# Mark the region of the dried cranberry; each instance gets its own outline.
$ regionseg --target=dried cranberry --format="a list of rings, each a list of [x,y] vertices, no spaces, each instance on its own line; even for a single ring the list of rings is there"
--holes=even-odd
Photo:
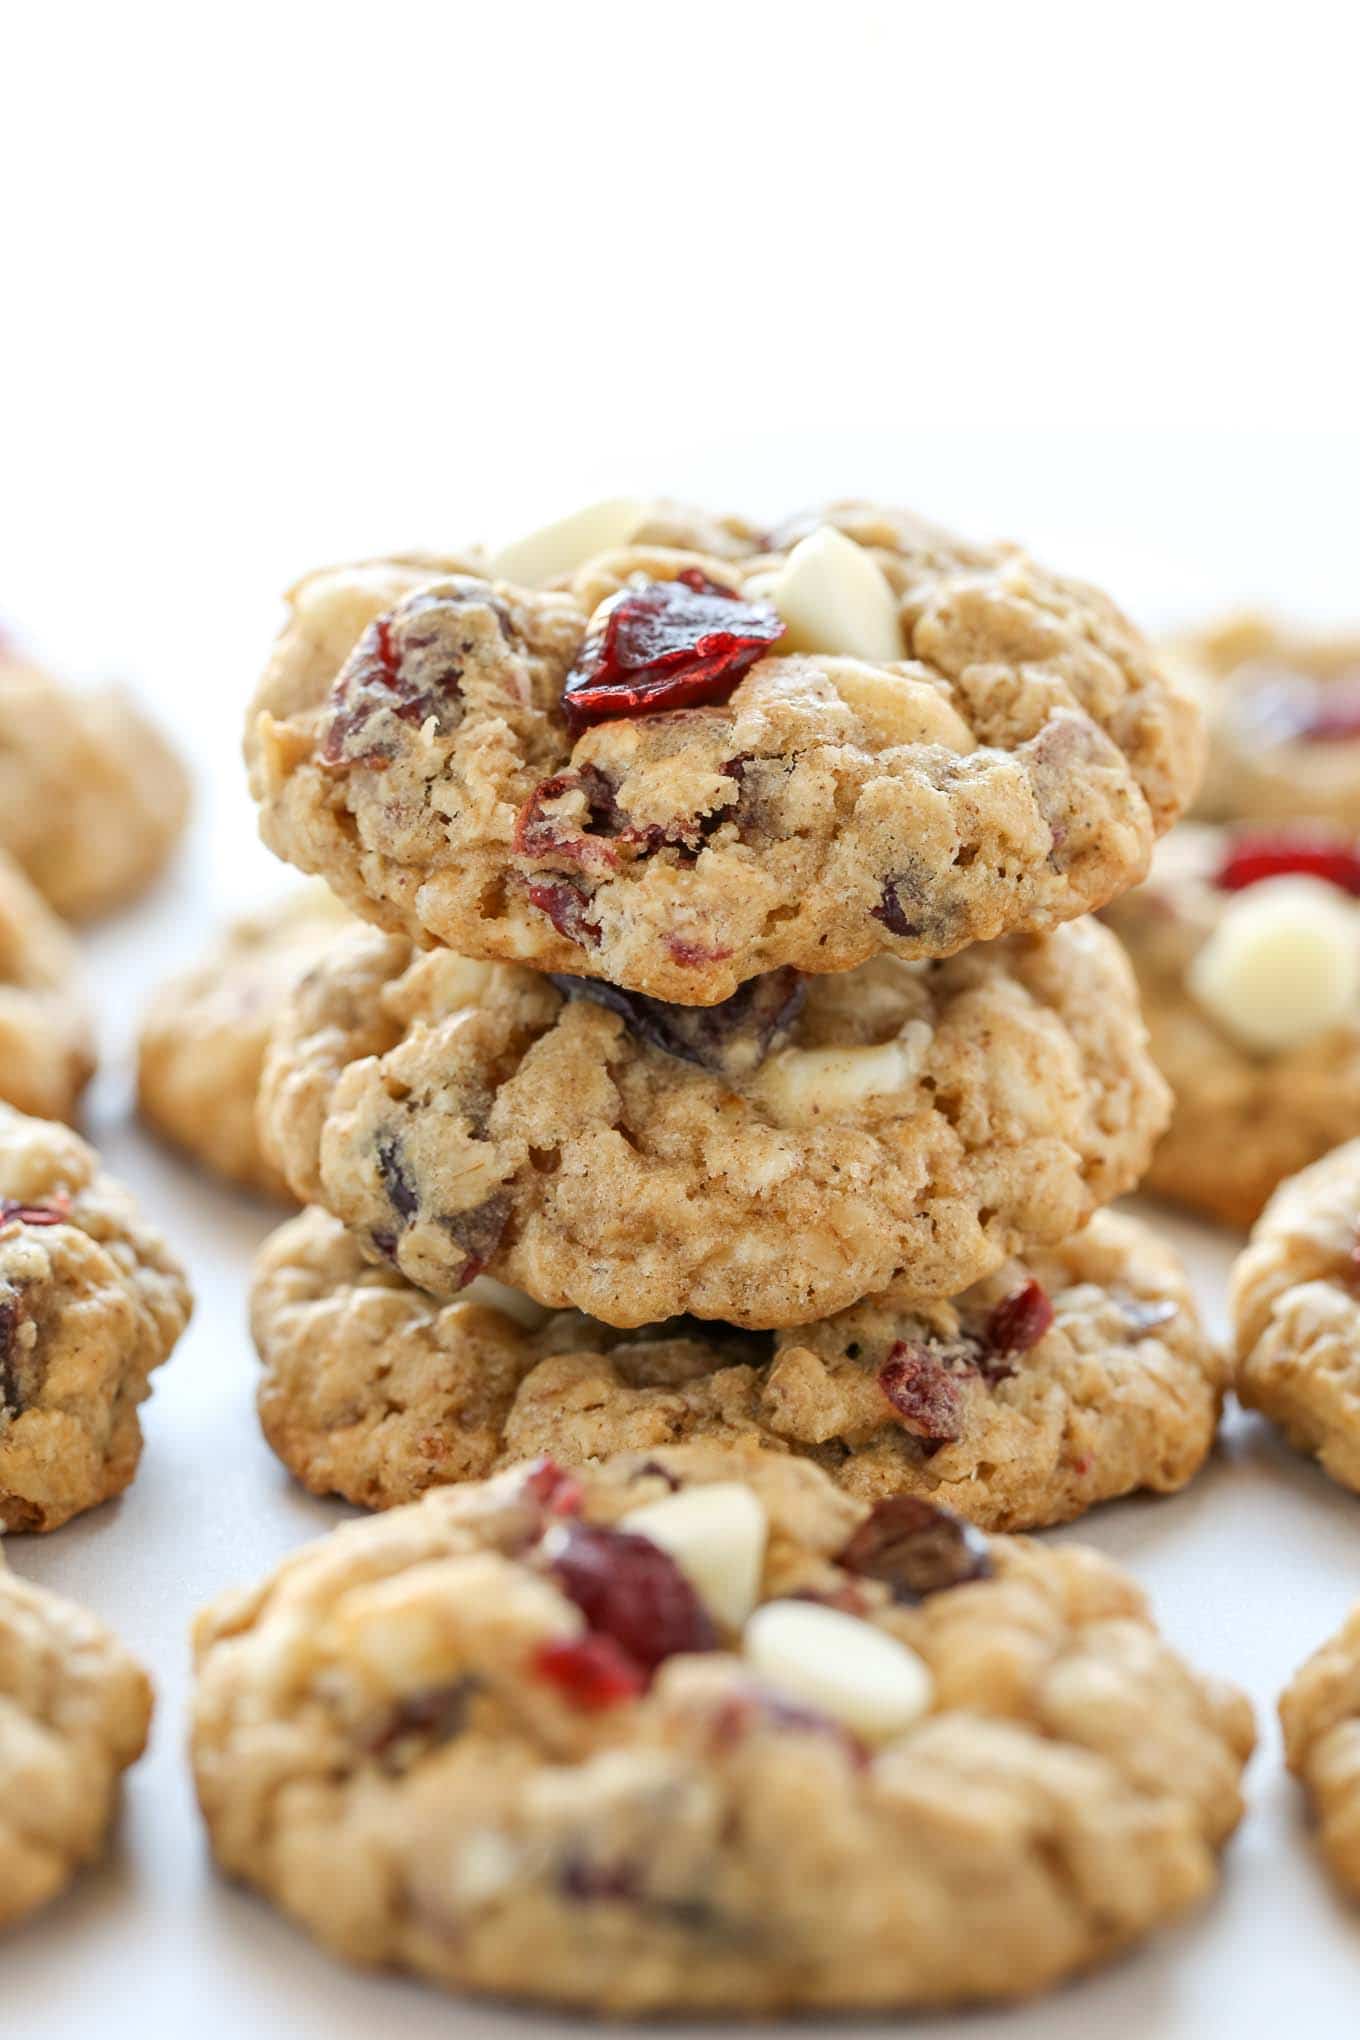
[[[378,1174],[389,1204],[401,1219],[410,1221],[419,1211],[419,1197],[414,1184],[405,1167],[403,1146],[398,1135],[390,1134],[377,1139],[375,1154]]]
[[[390,762],[397,733],[385,726],[389,717],[419,726],[433,716],[444,732],[461,721],[463,660],[468,650],[465,613],[470,600],[497,608],[489,593],[473,581],[464,580],[416,593],[367,627],[343,666],[332,691],[330,719],[322,749],[323,762],[334,767],[361,764],[378,768]]]
[[[466,1259],[459,1283],[464,1288],[481,1273],[495,1252],[503,1235],[510,1211],[511,1200],[508,1191],[499,1191],[468,1211],[443,1218],[443,1223],[453,1240],[464,1252]]]
[[[571,882],[565,880],[532,882],[527,885],[528,897],[533,905],[544,913],[564,938],[583,946],[599,946],[600,929],[588,919],[589,897]]]
[[[1352,895],[1360,897],[1360,845],[1320,830],[1307,828],[1235,835],[1221,861],[1212,881],[1221,889],[1235,892],[1277,876],[1298,874],[1316,877]]]
[[[584,1711],[599,1711],[642,1694],[648,1682],[644,1671],[615,1640],[606,1634],[590,1634],[580,1638],[545,1643],[535,1652],[534,1667],[538,1675],[556,1686],[570,1703]]]
[[[649,1673],[675,1653],[712,1650],[717,1642],[714,1626],[688,1579],[668,1553],[644,1537],[616,1529],[572,1522],[554,1527],[544,1541],[543,1556],[561,1588],[583,1612],[592,1632],[609,1638]]]
[[[610,608],[601,629],[586,640],[564,686],[563,707],[573,732],[609,717],[652,714],[727,700],[746,671],[782,636],[786,627],[772,605],[748,602],[690,569],[675,579],[626,588]]]
[[[926,1346],[900,1341],[895,1343],[878,1377],[879,1385],[905,1430],[935,1446],[959,1439],[963,1424],[963,1402],[958,1380]]]
[[[526,1489],[533,1499],[554,1515],[573,1515],[579,1512],[583,1502],[584,1492],[581,1482],[548,1456],[536,1461],[526,1472],[524,1483]]]
[[[521,809],[517,819],[513,847],[517,854],[535,860],[554,858],[575,863],[590,871],[607,872],[617,868],[620,852],[608,838],[618,832],[619,812],[610,780],[596,768],[588,764],[578,770],[561,773],[541,782]],[[544,811],[548,805],[578,791],[586,805],[586,828],[574,828]]]
[[[700,968],[729,958],[733,953],[731,947],[718,947],[697,943],[685,937],[669,934],[665,938],[667,949],[674,961],[686,968]]]
[[[14,1339],[18,1324],[18,1303],[11,1298],[0,1300],[0,1411],[13,1417],[23,1413],[24,1400],[14,1363]]]
[[[0,1199],[0,1225],[17,1222],[36,1227],[54,1226],[68,1221],[70,1214],[70,1199],[62,1192],[53,1202],[27,1204],[10,1198]]]
[[[449,1684],[408,1696],[395,1706],[368,1742],[369,1753],[380,1760],[390,1760],[398,1745],[414,1737],[427,1747],[452,1740],[465,1728],[469,1707],[482,1683],[476,1676],[466,1675]]]
[[[892,934],[902,938],[913,938],[921,934],[921,923],[908,918],[903,896],[911,882],[903,875],[886,879],[883,883],[879,905],[870,909],[870,916],[880,921]]]
[[[1318,689],[1313,705],[1294,733],[1305,743],[1360,740],[1360,674],[1348,674]]]
[[[745,981],[728,999],[709,1007],[684,1006],[625,991],[607,982],[553,974],[552,981],[568,997],[588,1000],[621,1015],[636,1038],[669,1054],[723,1075],[736,1076],[752,1073],[766,1057],[776,1037],[791,1027],[804,1002],[807,985],[799,972],[788,967]]]
[[[1049,1330],[1054,1320],[1054,1308],[1045,1290],[1036,1280],[1031,1279],[1004,1298],[993,1308],[987,1320],[986,1333],[987,1343],[995,1353],[1003,1354],[1023,1352],[1035,1346]]]
[[[931,1594],[991,1575],[992,1568],[988,1544],[977,1530],[952,1513],[916,1496],[898,1495],[879,1501],[860,1525],[841,1554],[839,1562],[851,1571],[887,1583],[896,1601],[915,1602]]]

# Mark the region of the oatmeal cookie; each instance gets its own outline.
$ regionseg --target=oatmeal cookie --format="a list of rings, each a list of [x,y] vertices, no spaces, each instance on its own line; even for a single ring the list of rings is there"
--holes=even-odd
[[[147,1676],[102,1624],[76,1605],[15,1578],[0,1555],[0,1928],[51,1900],[101,1851],[116,1813],[120,1775],[143,1753],[151,1716],[152,1696]]]
[[[1169,661],[1192,681],[1205,707],[1209,732],[1208,763],[1196,811],[1211,820],[1289,821],[1315,819],[1344,831],[1360,833],[1360,634],[1325,635],[1291,628],[1256,614],[1229,616],[1170,648]]]
[[[789,971],[750,981],[721,1008],[674,1008],[586,980],[554,980],[515,966],[477,963],[368,930],[334,948],[299,987],[272,1041],[261,1089],[261,1134],[301,1201],[321,1203],[357,1231],[367,1251],[435,1294],[452,1294],[483,1269],[554,1307],[573,1306],[614,1325],[645,1325],[684,1311],[757,1327],[803,1323],[898,1283],[916,1294],[952,1295],[1025,1243],[1061,1240],[1138,1179],[1165,1116],[1165,1089],[1148,1061],[1132,983],[1114,938],[1089,920],[1041,937],[1011,938],[935,963],[879,958],[851,973],[805,980]]]
[[[1314,831],[1263,834],[1185,825],[1160,847],[1149,882],[1105,911],[1104,918],[1124,942],[1137,974],[1153,1057],[1176,1098],[1171,1126],[1155,1153],[1142,1187],[1237,1226],[1251,1225],[1278,1183],[1360,1130],[1360,911],[1351,894],[1360,891],[1360,857],[1353,843]]]
[[[1237,1346],[1236,1388],[1240,1401],[1270,1417],[1298,1449],[1315,1455],[1331,1478],[1360,1492],[1360,1140],[1352,1140],[1283,1185],[1273,1197],[1233,1270],[1229,1299]]]
[[[554,1314],[482,1277],[456,1301],[439,1303],[389,1269],[371,1266],[339,1223],[314,1208],[275,1232],[257,1261],[251,1301],[252,1332],[263,1364],[259,1416],[274,1451],[308,1488],[385,1509],[542,1450],[570,1464],[596,1463],[615,1452],[701,1440],[794,1453],[814,1461],[851,1493],[869,1502],[903,1494],[941,1501],[986,1529],[1027,1530],[1071,1519],[1098,1502],[1142,1488],[1165,1492],[1184,1486],[1204,1461],[1214,1439],[1226,1364],[1205,1334],[1177,1257],[1143,1224],[1106,1212],[1062,1246],[1008,1264],[950,1303],[872,1300],[814,1325],[761,1335],[688,1319],[622,1333],[575,1313]]]
[[[0,1107],[0,1531],[50,1530],[122,1491],[134,1477],[142,1445],[137,1409],[149,1392],[149,1374],[167,1359],[190,1314],[190,1294],[181,1268],[120,1186],[103,1174],[93,1151],[66,1128]]]
[[[148,1123],[218,1176],[285,1201],[290,1195],[281,1173],[265,1158],[256,1130],[256,1098],[270,1030],[297,981],[353,923],[328,889],[318,884],[230,924],[201,961],[159,988],[144,1019],[139,1039],[138,1090],[141,1113]]]
[[[436,562],[376,561],[314,575],[299,585],[251,711],[246,748],[265,841],[300,868],[324,875],[355,910],[387,929],[475,956],[593,977],[676,1004],[719,1004],[748,978],[788,966],[815,973],[845,971],[878,954],[937,958],[1006,932],[1045,930],[1102,904],[1142,875],[1154,840],[1186,806],[1201,768],[1200,715],[1105,596],[1042,570],[1013,548],[968,546],[898,512],[844,503],[766,533],[673,511],[639,514],[628,542],[577,557],[543,586],[525,585],[522,548],[496,559],[442,572]]]
[[[71,1119],[94,1066],[93,1038],[88,1011],[79,985],[76,949],[65,929],[15,863],[0,850],[0,1098],[23,1111],[45,1118]]]
[[[159,873],[182,832],[189,808],[189,782],[183,765],[162,734],[121,689],[69,692],[41,669],[0,649],[0,841],[59,915],[83,921],[137,897]]]
[[[1093,1552],[986,1538],[930,1504],[900,1500],[872,1509],[789,1457],[692,1446],[622,1457],[576,1477],[543,1460],[344,1529],[296,1554],[259,1588],[227,1595],[199,1617],[193,1755],[201,1803],[222,1868],[254,1884],[339,1956],[411,1969],[444,1986],[618,2013],[923,2006],[1029,1995],[1110,1956],[1203,1899],[1216,1883],[1215,1857],[1241,1815],[1240,1774],[1254,1738],[1244,1697],[1195,1673],[1160,1639],[1134,1583]]]
[[[1335,1878],[1353,1895],[1360,1899],[1360,1606],[1354,1608],[1339,1632],[1304,1663],[1282,1695],[1279,1708],[1288,1765],[1302,1783],[1317,1822],[1319,1846]]]

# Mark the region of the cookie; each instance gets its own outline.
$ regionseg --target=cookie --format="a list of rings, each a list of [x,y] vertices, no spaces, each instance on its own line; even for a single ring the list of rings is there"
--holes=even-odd
[[[69,1130],[0,1106],[0,1531],[48,1531],[124,1490],[134,1476],[142,1447],[137,1408],[149,1393],[149,1374],[167,1359],[190,1315],[190,1294],[182,1270],[120,1185],[104,1175],[92,1150]]]
[[[879,958],[851,973],[806,979],[787,971],[749,982],[722,1008],[679,1008],[511,966],[478,963],[365,930],[329,953],[298,989],[274,1035],[261,1088],[261,1135],[301,1201],[322,1203],[417,1285],[447,1296],[484,1270],[554,1307],[573,1306],[616,1326],[647,1325],[684,1311],[756,1327],[805,1323],[896,1284],[917,1294],[952,1295],[1027,1242],[1055,1242],[1139,1178],[1165,1117],[1165,1089],[1148,1061],[1131,978],[1114,938],[1089,920],[1042,937],[1011,938],[935,963]]]
[[[153,1705],[149,1679],[113,1635],[82,1608],[14,1577],[0,1555],[0,1928],[50,1901],[101,1853],[116,1813],[120,1776],[144,1750]]]
[[[1241,1402],[1268,1415],[1298,1449],[1316,1456],[1331,1478],[1360,1492],[1360,1140],[1352,1140],[1283,1185],[1273,1197],[1233,1270],[1229,1301],[1237,1348],[1236,1389]]]
[[[138,1092],[141,1114],[151,1126],[218,1176],[285,1201],[290,1194],[280,1173],[264,1156],[256,1130],[256,1097],[270,1030],[296,982],[352,922],[326,887],[310,886],[264,910],[232,922],[201,961],[159,988],[146,1014],[139,1037]]]
[[[700,1441],[788,1452],[811,1460],[860,1500],[908,1495],[942,1502],[987,1529],[1032,1529],[1073,1518],[1097,1502],[1141,1488],[1165,1492],[1185,1485],[1213,1445],[1226,1367],[1204,1332],[1182,1268],[1169,1248],[1135,1219],[1103,1213],[1062,1246],[1007,1264],[952,1303],[868,1302],[806,1327],[761,1335],[689,1319],[622,1333],[575,1313],[552,1314],[484,1277],[444,1304],[366,1260],[340,1223],[314,1208],[275,1232],[256,1261],[250,1319],[263,1370],[258,1400],[263,1429],[278,1456],[308,1488],[375,1509],[411,1502],[433,1486],[479,1478],[505,1463],[544,1451],[572,1465],[598,1462],[618,1451]]]
[[[60,916],[81,921],[138,897],[159,873],[183,831],[189,808],[189,782],[182,763],[159,730],[121,689],[70,692],[39,668],[0,647],[0,842]]]
[[[1279,1706],[1287,1764],[1303,1786],[1316,1821],[1319,1847],[1335,1878],[1353,1895],[1360,1899],[1360,1609],[1355,1607],[1339,1632],[1303,1664],[1283,1694]]]
[[[1171,650],[1172,663],[1195,683],[1206,710],[1209,729],[1208,763],[1196,811],[1212,820],[1247,819],[1255,823],[1313,819],[1350,833],[1360,832],[1360,635],[1326,635],[1293,629],[1257,614],[1231,616],[1182,641]]]
[[[1360,1130],[1360,906],[1360,856],[1351,841],[1318,832],[1228,831],[1186,824],[1159,849],[1149,881],[1104,912],[1135,964],[1153,1058],[1175,1093],[1173,1123],[1153,1157],[1143,1187],[1243,1228],[1255,1219],[1277,1184]]]
[[[1159,1638],[1135,1584],[1093,1552],[987,1538],[931,1505],[898,1501],[872,1510],[791,1458],[693,1446],[625,1456],[577,1477],[544,1460],[343,1529],[296,1554],[259,1588],[227,1595],[199,1618],[192,1751],[201,1803],[222,1868],[260,1888],[332,1951],[357,1963],[400,1965],[445,1986],[614,2013],[904,2008],[1026,1996],[1116,1953],[1208,1896],[1218,1853],[1240,1816],[1239,1778],[1253,1735],[1246,1699],[1196,1674]]]
[[[634,505],[632,520],[586,515],[564,542],[530,543],[456,569],[392,560],[330,570],[301,582],[251,710],[246,748],[265,841],[385,929],[475,956],[590,977],[676,1004],[719,1004],[749,978],[782,968],[839,973],[880,954],[936,958],[1007,932],[1045,930],[1102,904],[1142,875],[1154,840],[1185,807],[1200,773],[1200,715],[1105,596],[1049,573],[1012,548],[968,546],[902,513],[848,503],[769,532]]]
[[[15,863],[0,850],[0,1098],[24,1112],[47,1118],[72,1119],[95,1062],[92,1029],[80,983],[75,947],[65,929]]]

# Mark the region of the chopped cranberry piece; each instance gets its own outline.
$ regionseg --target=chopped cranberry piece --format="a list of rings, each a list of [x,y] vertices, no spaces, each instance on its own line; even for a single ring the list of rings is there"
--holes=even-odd
[[[1299,829],[1236,835],[1214,875],[1214,883],[1222,890],[1239,891],[1276,876],[1300,874],[1319,878],[1352,895],[1360,897],[1360,845],[1315,829]]]
[[[49,1227],[67,1222],[70,1214],[70,1202],[64,1192],[51,1202],[28,1204],[9,1198],[0,1199],[0,1226],[15,1221],[35,1227]]]
[[[1024,1352],[1036,1345],[1055,1321],[1053,1305],[1045,1290],[1036,1280],[1031,1279],[1000,1301],[990,1313],[986,1328],[986,1340],[994,1352],[1002,1354]]]
[[[710,1007],[681,1006],[625,991],[607,982],[553,974],[552,981],[565,995],[599,1004],[623,1017],[631,1033],[644,1043],[719,1074],[734,1076],[752,1073],[764,1061],[776,1037],[787,1031],[799,1014],[806,994],[806,983],[798,971],[787,967],[746,981],[730,998]]]
[[[478,583],[464,579],[417,592],[367,627],[344,664],[332,690],[330,719],[322,747],[323,762],[333,767],[360,765],[380,768],[391,761],[396,735],[386,723],[388,716],[418,726],[434,716],[442,731],[450,731],[461,720],[463,661],[469,648],[464,621],[471,604],[498,607]]]
[[[743,675],[784,633],[785,625],[771,604],[748,602],[690,569],[673,581],[656,581],[624,589],[608,612],[602,628],[586,640],[566,682],[562,704],[570,726],[576,733],[591,723],[613,717],[651,714],[728,700]]]
[[[24,1401],[14,1363],[14,1340],[18,1325],[18,1303],[11,1299],[0,1300],[0,1410],[14,1416],[23,1413]]]
[[[541,1645],[535,1654],[534,1667],[538,1675],[558,1687],[569,1703],[585,1711],[599,1711],[638,1696],[646,1689],[647,1677],[642,1668],[607,1634],[590,1634],[578,1639],[553,1641]]]
[[[594,766],[586,765],[578,770],[561,773],[541,782],[521,809],[517,819],[513,847],[517,854],[535,860],[553,858],[576,863],[589,870],[607,872],[618,867],[619,851],[608,838],[619,832],[619,812],[610,780]],[[586,828],[578,828],[543,811],[551,803],[579,790],[586,805]]]
[[[566,939],[583,946],[599,946],[600,930],[587,917],[590,902],[588,896],[569,880],[530,882],[527,887],[528,896],[532,904],[547,916],[559,933]]]
[[[406,1168],[402,1144],[398,1135],[391,1134],[378,1138],[375,1153],[378,1174],[388,1201],[395,1213],[404,1221],[413,1218],[419,1210],[419,1196]]]
[[[524,1485],[533,1499],[554,1515],[573,1515],[579,1512],[585,1494],[580,1481],[548,1456],[535,1461],[526,1474]]]
[[[921,933],[921,924],[909,918],[904,904],[903,895],[909,883],[904,876],[889,877],[883,884],[879,905],[870,909],[871,917],[877,919],[893,934],[902,938],[913,938]]]
[[[550,1530],[543,1546],[544,1558],[561,1588],[583,1612],[593,1633],[609,1638],[649,1673],[673,1654],[716,1649],[716,1631],[692,1585],[668,1553],[645,1537],[615,1529],[571,1521]]]
[[[508,1191],[499,1191],[468,1211],[445,1217],[443,1222],[453,1240],[468,1256],[458,1286],[465,1287],[483,1271],[499,1244],[509,1217],[511,1199]]]
[[[666,948],[676,962],[686,968],[699,968],[711,963],[725,960],[733,954],[731,948],[715,947],[696,943],[682,936],[666,935]]]
[[[961,1435],[963,1419],[962,1395],[957,1379],[927,1347],[898,1340],[894,1345],[878,1377],[879,1385],[905,1430],[933,1445],[952,1442]]]
[[[1309,743],[1360,740],[1360,674],[1348,674],[1318,689],[1313,706],[1295,732],[1299,740]]]
[[[915,1602],[933,1593],[990,1576],[992,1569],[988,1543],[976,1529],[948,1511],[916,1496],[900,1495],[881,1500],[860,1525],[841,1554],[839,1563],[852,1571],[888,1584],[896,1601]]]
[[[483,1683],[473,1675],[467,1675],[449,1684],[408,1696],[394,1707],[370,1739],[368,1745],[369,1753],[381,1759],[389,1759],[398,1745],[416,1737],[427,1746],[452,1740],[464,1730],[470,1704]]]

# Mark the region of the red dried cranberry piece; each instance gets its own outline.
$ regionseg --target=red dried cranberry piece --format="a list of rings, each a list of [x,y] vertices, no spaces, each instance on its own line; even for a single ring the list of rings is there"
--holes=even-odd
[[[878,1377],[879,1385],[905,1430],[934,1445],[955,1441],[962,1433],[963,1405],[959,1384],[940,1359],[923,1345],[896,1341]]]
[[[909,918],[904,901],[913,888],[913,882],[905,875],[896,875],[885,880],[882,887],[879,905],[870,909],[870,916],[880,921],[892,934],[904,939],[919,936],[923,930],[920,921]]]
[[[14,1341],[19,1319],[18,1303],[12,1299],[0,1300],[0,1412],[6,1412],[12,1417],[21,1414],[24,1407],[24,1400],[14,1362]]]
[[[547,916],[559,933],[566,939],[582,946],[597,947],[601,939],[599,928],[588,919],[589,897],[568,879],[551,881],[538,881],[527,884],[527,894],[532,904]]]
[[[573,1705],[585,1711],[599,1711],[639,1696],[646,1689],[647,1677],[642,1668],[607,1634],[591,1634],[578,1639],[547,1642],[536,1651],[533,1665],[538,1675],[558,1687],[565,1698]]]
[[[418,726],[433,716],[444,732],[461,720],[463,663],[468,647],[464,625],[468,602],[483,602],[495,611],[504,631],[507,619],[487,590],[464,578],[434,590],[418,591],[367,627],[344,664],[332,690],[330,719],[322,748],[323,763],[336,768],[358,765],[380,768],[391,762],[397,737],[386,721],[390,717]]]
[[[382,1761],[389,1761],[400,1745],[415,1737],[424,1748],[454,1740],[465,1728],[471,1703],[481,1689],[482,1681],[474,1675],[466,1675],[448,1684],[411,1695],[396,1704],[370,1737],[367,1747],[370,1754]]]
[[[517,854],[533,860],[556,859],[576,863],[588,870],[607,873],[618,866],[620,853],[608,837],[618,834],[620,818],[612,784],[602,772],[588,764],[577,770],[561,773],[541,782],[521,809],[517,819],[513,847]],[[586,803],[586,828],[573,828],[543,811],[548,804],[578,790]]]
[[[1237,835],[1230,844],[1212,880],[1220,889],[1237,892],[1272,877],[1300,874],[1319,878],[1354,896],[1360,896],[1360,845],[1316,829],[1300,829]]]
[[[1054,1322],[1054,1307],[1042,1285],[1032,1278],[1004,1298],[993,1308],[987,1320],[986,1340],[994,1352],[1004,1354],[1028,1351],[1042,1339]]]
[[[1318,689],[1313,705],[1294,733],[1304,743],[1360,740],[1360,675],[1347,674]]]
[[[681,1006],[623,990],[607,982],[550,973],[553,983],[568,997],[594,1002],[620,1015],[637,1040],[721,1075],[736,1077],[753,1073],[766,1058],[775,1039],[792,1027],[806,996],[806,980],[790,966],[746,981],[730,998],[708,1007]]]
[[[988,1543],[976,1529],[952,1513],[916,1496],[898,1495],[880,1501],[861,1524],[840,1555],[839,1564],[861,1575],[887,1583],[895,1601],[915,1602],[931,1594],[991,1575],[992,1567]]]
[[[674,1653],[714,1650],[717,1640],[713,1624],[688,1579],[667,1552],[644,1537],[616,1529],[573,1522],[553,1527],[543,1545],[544,1558],[561,1588],[583,1612],[592,1632],[609,1638],[649,1673]]]
[[[67,1222],[70,1214],[69,1198],[62,1192],[53,1202],[28,1204],[9,1198],[0,1199],[0,1226],[15,1221],[35,1227],[53,1226]]]
[[[727,700],[748,669],[784,634],[785,624],[770,604],[748,602],[690,569],[675,579],[626,588],[609,610],[602,628],[585,641],[564,687],[563,708],[573,733],[604,718],[651,714]]]
[[[524,1482],[525,1488],[533,1499],[554,1515],[573,1515],[579,1512],[585,1494],[580,1480],[547,1456],[535,1462],[527,1471]]]
[[[499,1191],[468,1211],[444,1217],[442,1222],[453,1240],[463,1251],[467,1258],[459,1279],[459,1287],[466,1287],[482,1272],[498,1247],[510,1214],[511,1199],[508,1191]]]

